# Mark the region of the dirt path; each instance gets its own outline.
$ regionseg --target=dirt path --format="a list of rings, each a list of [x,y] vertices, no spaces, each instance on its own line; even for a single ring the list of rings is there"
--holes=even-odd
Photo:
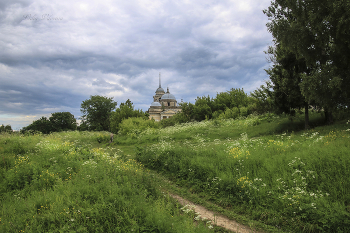
[[[194,211],[199,214],[202,218],[206,218],[211,220],[214,225],[220,226],[228,230],[238,233],[244,233],[259,232],[253,230],[248,227],[238,223],[236,221],[228,219],[229,218],[216,214],[216,213],[209,210],[208,210],[202,206],[193,203],[180,197],[180,196],[168,193],[168,195],[177,200],[178,200],[181,205],[189,205],[194,206]]]

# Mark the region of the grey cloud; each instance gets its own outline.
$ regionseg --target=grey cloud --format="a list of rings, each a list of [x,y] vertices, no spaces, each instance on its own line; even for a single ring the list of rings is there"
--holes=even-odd
[[[35,1],[4,1],[0,2],[0,28],[2,35],[0,39],[0,73],[0,114],[12,113],[17,114],[46,114],[55,109],[68,109],[78,116],[81,102],[96,94],[113,97],[120,103],[129,98],[137,108],[147,109],[158,86],[158,73],[162,71],[162,86],[169,86],[170,90],[177,98],[193,102],[197,96],[207,95],[214,96],[218,92],[246,86],[252,89],[267,77],[263,69],[267,67],[264,53],[271,38],[265,27],[266,18],[261,12],[263,8],[268,6],[270,0],[265,0],[257,2],[252,0],[228,1],[195,0],[191,1],[152,1],[146,4],[138,1],[119,1],[107,3],[90,1],[84,2],[57,1],[49,2],[39,0]],[[62,21],[34,20],[23,20],[23,14],[35,14],[39,17],[45,13],[63,17]]]
[[[32,114],[34,109],[37,112],[42,112],[42,109],[49,106],[53,107],[58,106],[66,106],[72,108],[79,108],[81,101],[83,97],[58,88],[49,88],[43,85],[22,86],[18,85],[3,85],[2,88],[3,92],[0,92],[0,109],[4,112],[15,114]],[[8,105],[8,103],[15,104],[13,105]]]

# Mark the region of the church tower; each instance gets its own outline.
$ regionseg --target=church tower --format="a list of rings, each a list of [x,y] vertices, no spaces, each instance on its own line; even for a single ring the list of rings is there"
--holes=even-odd
[[[163,88],[161,86],[161,75],[159,72],[159,86],[156,91],[155,93],[156,93],[153,97],[153,102],[150,107],[148,111],[150,119],[154,119],[155,121],[159,121],[166,118],[169,118],[178,112],[181,111],[181,106],[177,106],[177,102],[175,96],[173,95],[169,92],[169,88],[167,88],[167,92],[165,93]]]
[[[153,99],[153,102],[160,102],[160,98],[165,94],[164,90],[161,86],[161,73],[159,73],[159,87],[156,91],[155,93],[157,94],[154,96],[153,97],[154,101]]]

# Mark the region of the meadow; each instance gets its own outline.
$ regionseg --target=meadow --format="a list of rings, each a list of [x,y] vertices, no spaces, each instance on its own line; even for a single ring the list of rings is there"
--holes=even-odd
[[[334,125],[324,126],[320,114],[310,113],[311,130],[303,130],[303,114],[298,114],[293,118],[271,114],[255,115],[234,119],[193,122],[158,129],[132,130],[126,135],[116,135],[113,143],[109,143],[109,132],[64,132],[42,135],[0,134],[0,232],[227,232],[208,221],[193,221],[201,219],[196,214],[181,206],[167,195],[166,191],[181,195],[262,232],[350,232],[350,163],[349,154],[350,120],[337,121]]]
[[[226,210],[227,215],[233,217],[230,212],[244,216],[249,220],[265,224],[265,231],[304,232],[350,232],[350,154],[349,150],[350,126],[350,121],[339,121],[336,125],[322,126],[318,114],[312,114],[311,119],[312,130],[301,130],[303,126],[302,115],[295,117],[292,123],[288,117],[281,117],[267,114],[262,116],[251,116],[234,120],[213,120],[196,123],[189,123],[163,129],[146,131],[138,135],[130,135],[142,142],[152,139],[154,143],[138,147],[137,161],[165,176],[178,185],[187,189],[202,200],[212,202]]]
[[[38,135],[0,134],[0,232],[136,232],[209,232],[213,226],[208,222],[193,223],[193,213],[186,214],[177,203],[161,192],[154,181],[154,176],[138,162],[124,154],[121,150],[109,145],[109,132],[78,132],[57,132],[49,135]]]

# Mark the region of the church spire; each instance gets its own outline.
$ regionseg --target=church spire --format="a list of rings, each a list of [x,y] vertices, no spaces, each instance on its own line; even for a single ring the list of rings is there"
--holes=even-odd
[[[159,71],[159,88],[161,88],[161,73]]]

